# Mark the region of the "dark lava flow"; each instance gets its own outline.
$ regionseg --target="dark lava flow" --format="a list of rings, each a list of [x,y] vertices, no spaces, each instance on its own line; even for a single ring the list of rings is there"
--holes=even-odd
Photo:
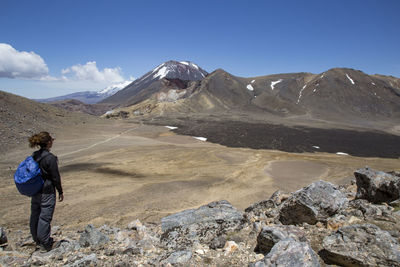
[[[174,132],[185,135],[206,137],[208,141],[224,145],[230,147],[243,147],[257,149],[270,149],[296,153],[307,152],[324,152],[333,153],[342,152],[354,156],[365,157],[400,158],[400,136],[374,131],[361,131],[337,129],[326,129],[303,127],[298,126],[294,127],[279,125],[260,123],[249,123],[234,121],[217,121],[195,120],[193,121],[180,121],[177,128]]]

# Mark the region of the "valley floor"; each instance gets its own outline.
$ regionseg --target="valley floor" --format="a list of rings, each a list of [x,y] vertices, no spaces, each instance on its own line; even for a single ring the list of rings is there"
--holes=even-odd
[[[212,201],[226,199],[238,208],[243,209],[255,202],[266,199],[276,190],[294,191],[317,180],[322,179],[337,184],[346,183],[353,179],[353,171],[366,165],[384,171],[399,170],[399,159],[366,158],[323,153],[291,153],[272,150],[241,148],[232,148],[212,143],[201,141],[190,136],[177,135],[165,127],[139,124],[128,121],[100,120],[92,123],[67,128],[54,133],[56,138],[52,152],[58,156],[65,195],[65,201],[57,204],[53,225],[61,225],[66,228],[86,225],[90,223],[97,225],[105,223],[112,225],[122,225],[136,219],[149,222],[158,220],[162,217],[189,208],[194,208]],[[0,226],[12,229],[28,229],[30,209],[30,199],[19,194],[16,189],[13,180],[13,174],[19,163],[32,152],[26,144],[5,153],[0,158]]]

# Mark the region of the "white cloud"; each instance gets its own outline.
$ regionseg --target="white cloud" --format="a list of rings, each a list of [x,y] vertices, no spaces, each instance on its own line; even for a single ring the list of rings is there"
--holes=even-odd
[[[105,68],[102,70],[98,69],[95,61],[91,61],[86,63],[85,65],[78,64],[70,67],[61,71],[63,78],[70,78],[76,80],[87,81],[91,81],[101,83],[112,83],[125,81],[123,77],[122,78],[121,68],[118,67],[114,68]]]
[[[18,51],[8,44],[4,43],[0,43],[0,77],[7,78],[20,78],[37,79],[41,79],[45,77],[51,77],[47,75],[49,71],[47,66],[43,59],[40,56],[33,52]]]
[[[95,61],[90,61],[83,65],[77,64],[61,70],[61,76],[57,77],[49,75],[49,70],[43,58],[34,52],[18,51],[10,45],[5,43],[0,43],[0,78],[22,79],[39,81],[53,84],[56,83],[67,83],[71,85],[78,83],[80,86],[83,82],[87,88],[91,84],[100,88],[108,85],[118,83],[125,81],[120,67],[99,69]]]

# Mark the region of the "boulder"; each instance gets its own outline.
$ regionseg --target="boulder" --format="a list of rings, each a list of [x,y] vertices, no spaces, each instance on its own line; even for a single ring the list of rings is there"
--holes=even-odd
[[[5,228],[0,227],[0,246],[2,246],[6,244],[7,244],[8,240],[7,239],[6,233],[4,229]]]
[[[376,171],[366,167],[353,172],[356,178],[357,190],[356,198],[361,199],[365,199],[369,201],[374,203],[391,202],[400,198],[400,177],[396,175],[380,171]]]
[[[109,241],[109,237],[105,235],[98,230],[93,225],[89,224],[90,225],[87,225],[84,231],[81,235],[79,240],[79,244],[84,247],[97,247],[102,245],[108,242]]]
[[[320,266],[318,255],[313,251],[310,245],[306,242],[299,242],[292,240],[286,240],[282,241],[279,241],[264,258],[264,259],[249,266],[256,267],[282,266],[301,267],[306,266],[310,267],[314,267]]]
[[[392,215],[394,208],[386,205],[381,205],[373,204],[364,199],[357,199],[349,202],[349,207],[362,212],[364,218],[367,218],[384,220],[396,222]]]
[[[323,243],[323,249],[320,253],[320,256],[329,264],[336,264],[342,266],[400,266],[400,247],[397,241],[387,232],[372,224],[362,224],[364,225],[354,224],[356,225],[346,226],[341,228],[334,233],[324,238]]]
[[[280,225],[282,226],[268,226],[264,227],[260,233],[257,238],[257,245],[255,251],[264,254],[268,254],[274,245],[279,242],[285,240],[290,240],[302,242],[306,242],[307,240],[305,233],[300,229],[294,226]]]
[[[176,249],[180,247],[185,248],[192,245],[197,242],[198,243],[209,245],[214,238],[239,229],[244,225],[243,213],[234,208],[229,202],[222,200],[224,201],[213,202],[196,209],[190,209],[162,218],[161,223],[163,233],[160,240],[168,247]]]
[[[280,215],[279,219],[282,224],[303,224],[301,223],[315,224],[319,221],[324,221],[329,217],[337,213],[346,207],[348,203],[346,196],[336,187],[331,183],[323,181],[318,181],[293,193],[287,200],[282,203],[279,211]]]

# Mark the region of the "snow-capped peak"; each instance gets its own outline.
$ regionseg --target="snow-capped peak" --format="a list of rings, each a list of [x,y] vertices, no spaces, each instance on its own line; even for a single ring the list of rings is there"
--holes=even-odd
[[[102,94],[108,96],[114,95],[114,94],[127,86],[134,81],[132,80],[127,80],[129,81],[120,82],[122,83],[113,84],[109,86],[98,92],[100,94]]]
[[[166,77],[169,78],[178,78],[182,80],[200,80],[204,78],[208,73],[202,69],[194,63],[189,61],[170,61],[163,63],[155,68],[150,74],[145,76],[143,79],[148,78],[151,74],[153,79],[161,79]]]

